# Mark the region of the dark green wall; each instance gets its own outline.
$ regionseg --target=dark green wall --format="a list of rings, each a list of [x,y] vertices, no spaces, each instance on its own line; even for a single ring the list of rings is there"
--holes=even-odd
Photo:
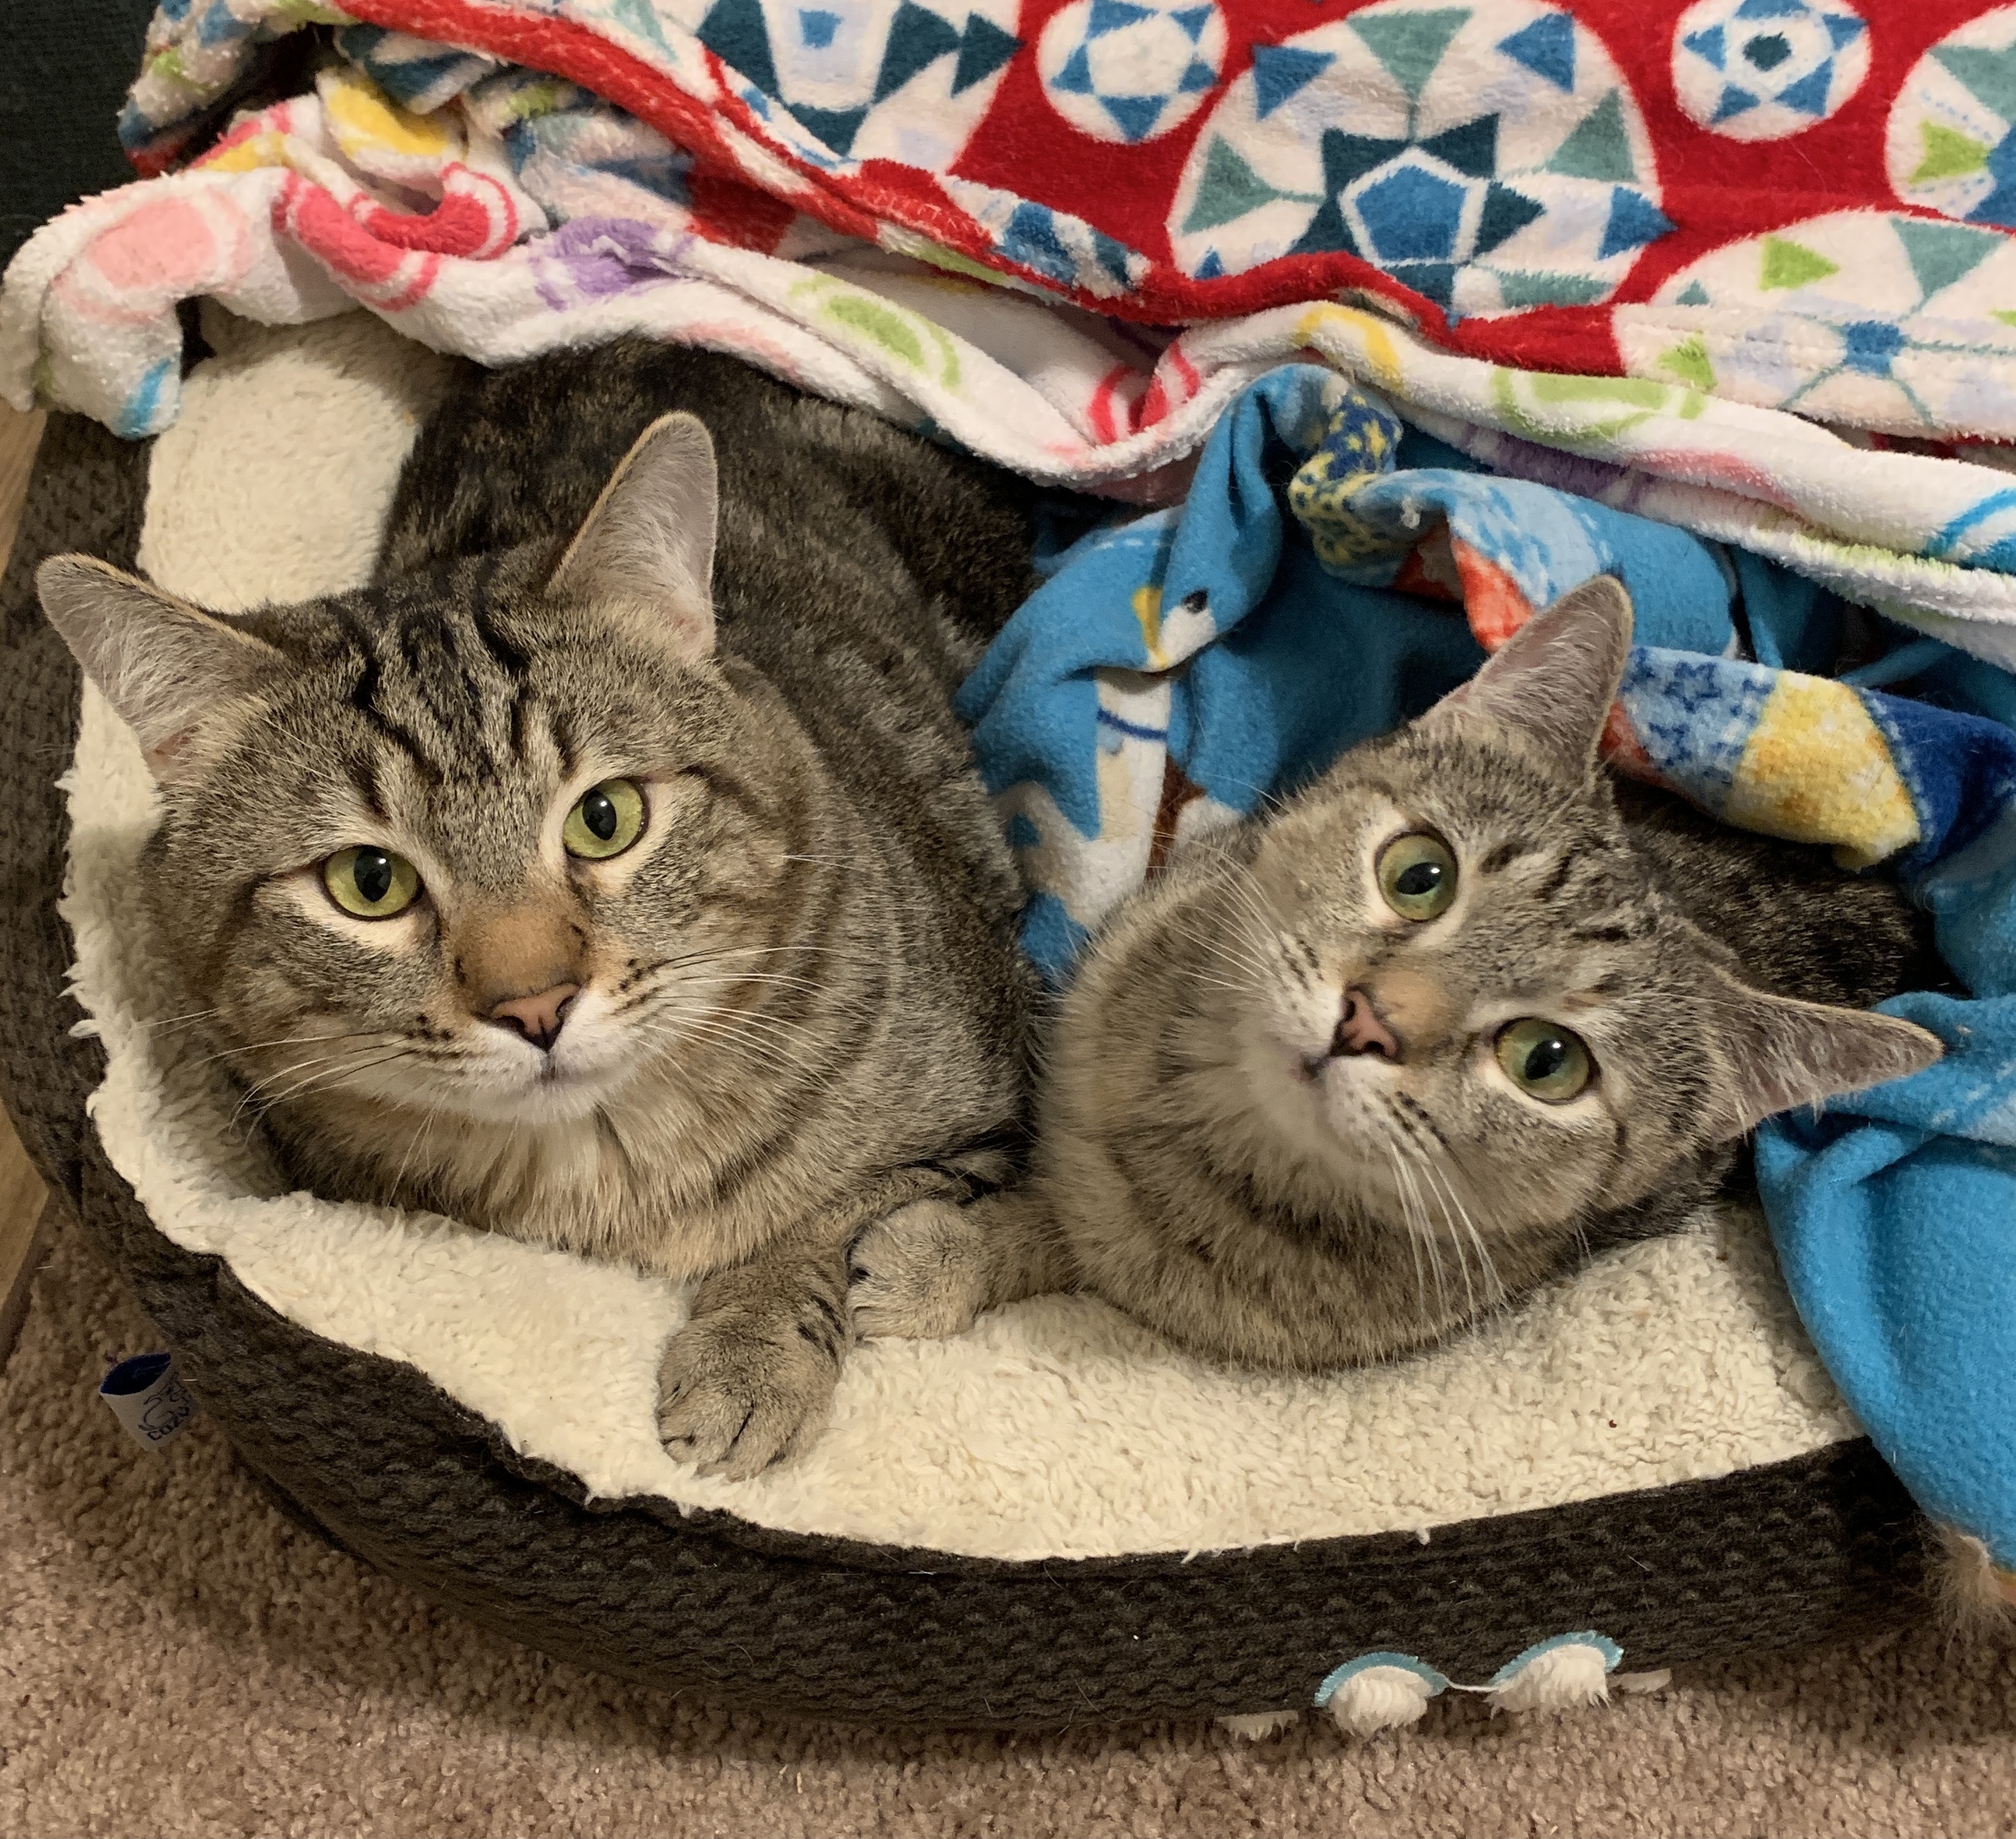
[[[0,0],[0,267],[36,228],[74,200],[124,182],[134,176],[118,145],[115,125],[128,88],[137,72],[153,0]]]

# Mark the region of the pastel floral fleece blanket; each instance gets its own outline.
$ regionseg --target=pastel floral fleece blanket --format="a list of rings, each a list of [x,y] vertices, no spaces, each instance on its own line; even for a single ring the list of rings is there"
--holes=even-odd
[[[1060,969],[1082,929],[1193,822],[1407,711],[1391,673],[1414,646],[1459,675],[1537,601],[1605,565],[1624,569],[1651,624],[1617,719],[1619,761],[1686,790],[1729,821],[1826,841],[1910,879],[1971,995],[1908,999],[1953,1051],[1922,1078],[1764,1133],[1759,1170],[1790,1281],[1835,1377],[1921,1501],[2016,1569],[2016,1033],[2009,668],[2016,658],[2016,5],[1807,0],[164,0],[121,131],[147,180],[79,205],[31,239],[0,284],[0,394],[82,410],[136,437],[175,416],[185,298],[281,322],[365,306],[423,343],[494,363],[634,332],[718,348],[1048,480],[1169,511],[1090,541],[1017,623],[967,693],[1034,891],[1030,946]],[[1259,608],[1293,602],[1309,641],[1273,686],[1278,722],[1234,779],[1208,768],[1221,731],[1176,733],[1190,698],[1233,668],[1221,637]],[[309,90],[230,119],[275,49],[311,29],[331,41]],[[1115,766],[1149,773],[1155,822],[1114,830],[1082,794]],[[1268,472],[1240,472],[1271,440],[1314,476],[1285,516]],[[1167,579],[1191,567],[1215,585],[1208,622],[1165,618]],[[1106,705],[1146,668],[1170,705],[1162,730]],[[1344,466],[1339,429],[1388,439],[1380,465]],[[1422,623],[1421,596],[1460,599],[1469,627]],[[1881,639],[1867,657],[1838,642],[1844,619]]]

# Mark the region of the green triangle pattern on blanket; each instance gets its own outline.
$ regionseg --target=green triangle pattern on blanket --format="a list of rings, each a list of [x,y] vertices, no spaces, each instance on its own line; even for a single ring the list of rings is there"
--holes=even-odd
[[[1637,175],[1622,113],[1619,92],[1612,89],[1566,138],[1545,168],[1563,175],[1604,181],[1631,181]]]
[[[1924,296],[1929,297],[1964,277],[2002,245],[2003,239],[1994,233],[1902,217],[1895,220],[1895,230]]]
[[[1351,20],[1350,26],[1413,103],[1418,100],[1423,88],[1438,66],[1453,37],[1471,17],[1471,9],[1460,8],[1382,13],[1377,8]]]

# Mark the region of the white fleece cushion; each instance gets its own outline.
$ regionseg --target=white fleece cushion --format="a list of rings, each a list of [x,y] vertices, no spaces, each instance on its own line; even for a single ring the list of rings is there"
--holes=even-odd
[[[219,1254],[254,1294],[315,1334],[411,1365],[499,1428],[514,1449],[573,1474],[598,1498],[656,1495],[776,1528],[1011,1560],[1214,1549],[1435,1525],[1727,1473],[1812,1451],[1857,1433],[1796,1323],[1757,1215],[1737,1211],[1605,1258],[1454,1344],[1403,1365],[1318,1380],[1223,1373],[1197,1363],[1089,1299],[1040,1298],[989,1318],[952,1342],[867,1344],[850,1352],[829,1429],[803,1457],[747,1484],[701,1480],[661,1451],[652,1427],[657,1360],[684,1310],[672,1285],[426,1218],[282,1193],[251,1147],[234,1092],[175,1016],[136,896],[135,859],[149,827],[152,790],[131,736],[88,689],[68,790],[74,842],[63,910],[78,944],[76,989],[110,1056],[91,1111],[109,1155],[165,1234],[189,1251]],[[400,462],[445,376],[441,361],[360,314],[304,329],[259,329],[212,316],[218,356],[191,377],[181,419],[155,446],[141,562],[163,587],[222,610],[354,585],[365,576]]]

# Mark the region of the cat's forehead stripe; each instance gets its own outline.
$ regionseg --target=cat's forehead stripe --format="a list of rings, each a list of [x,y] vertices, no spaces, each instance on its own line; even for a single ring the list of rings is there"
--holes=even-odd
[[[1607,922],[1597,924],[1569,927],[1565,936],[1572,941],[1589,944],[1622,944],[1635,942],[1642,938],[1649,929],[1643,925],[1625,923]]]
[[[473,633],[507,677],[521,677],[529,666],[529,654],[503,635],[496,622],[496,607],[493,595],[500,564],[498,558],[485,557],[480,566],[467,607]]]
[[[1491,848],[1478,861],[1480,872],[1488,874],[1498,874],[1525,856],[1535,852],[1538,846],[1524,839],[1503,840]]]
[[[346,614],[343,621],[359,664],[358,671],[348,693],[348,704],[383,740],[407,756],[416,775],[427,785],[437,785],[441,779],[437,767],[416,736],[387,713],[381,701],[382,663],[370,632]]]
[[[391,822],[391,810],[379,773],[377,763],[368,752],[359,749],[347,754],[344,763],[347,776],[356,790],[366,811],[374,820],[381,824]]]
[[[548,715],[549,729],[560,758],[563,777],[571,779],[579,769],[582,755],[581,743],[571,712],[563,706],[551,709]]]
[[[499,631],[494,597],[497,567],[487,560],[428,592],[405,599],[381,625],[346,620],[346,632],[362,661],[350,700],[385,737],[409,755],[424,783],[435,788],[451,780],[496,781],[521,763],[526,729],[524,655]]]
[[[1534,898],[1543,902],[1552,902],[1561,893],[1575,873],[1578,864],[1578,858],[1574,852],[1566,852],[1557,858],[1543,882],[1534,891]]]

